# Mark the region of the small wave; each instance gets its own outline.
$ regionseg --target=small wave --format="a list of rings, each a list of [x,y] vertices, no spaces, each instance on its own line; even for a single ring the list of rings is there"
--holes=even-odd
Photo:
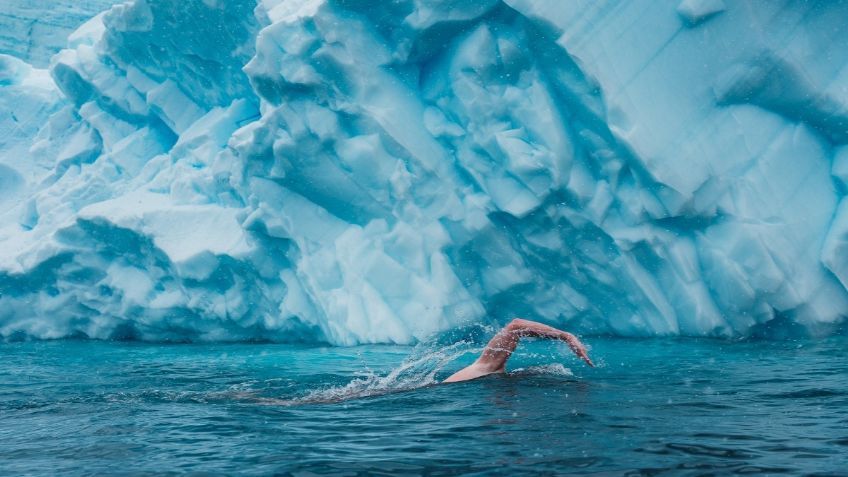
[[[572,371],[568,368],[559,363],[550,363],[550,364],[531,366],[524,368],[518,368],[508,373],[511,375],[516,375],[520,376],[525,375],[549,375],[565,377],[573,377],[574,375]]]
[[[765,394],[764,396],[770,398],[786,398],[799,399],[816,398],[839,397],[845,395],[846,393],[829,389],[821,388],[811,388],[809,389],[805,389],[788,392],[780,393]]]

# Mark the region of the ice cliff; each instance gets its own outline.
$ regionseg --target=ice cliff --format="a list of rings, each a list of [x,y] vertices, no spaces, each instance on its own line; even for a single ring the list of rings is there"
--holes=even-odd
[[[83,24],[44,68],[32,51],[51,51],[56,32],[33,33],[14,21],[0,57],[0,335],[9,339],[77,336],[163,340],[303,340],[335,343],[407,342],[460,325],[521,315],[586,332],[637,335],[743,336],[833,332],[848,313],[848,94],[848,2],[827,1],[639,0],[635,1],[557,0],[136,0],[112,7]]]

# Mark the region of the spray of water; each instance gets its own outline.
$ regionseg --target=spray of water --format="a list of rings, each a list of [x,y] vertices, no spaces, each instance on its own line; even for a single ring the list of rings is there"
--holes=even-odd
[[[431,350],[425,353],[414,353],[384,377],[370,371],[364,376],[353,380],[345,385],[308,391],[304,396],[291,400],[291,404],[324,403],[331,403],[412,390],[439,383],[436,376],[446,365],[466,353],[477,351],[467,342],[463,341],[451,345]]]
[[[303,395],[288,399],[258,398],[254,396],[249,398],[262,404],[289,406],[308,404],[332,403],[413,390],[437,384],[437,374],[454,360],[468,353],[479,353],[485,345],[485,337],[493,332],[490,326],[474,325],[463,329],[458,329],[432,336],[415,346],[401,364],[386,375],[380,375],[366,368],[365,372],[345,385],[325,387],[308,391]]]

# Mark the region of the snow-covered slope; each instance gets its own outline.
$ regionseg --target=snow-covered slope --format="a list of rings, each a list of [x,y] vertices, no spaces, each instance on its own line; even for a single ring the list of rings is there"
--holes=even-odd
[[[0,336],[49,338],[82,334],[97,338],[322,340],[338,344],[410,341],[450,327],[522,315],[585,331],[637,335],[777,335],[790,332],[829,333],[848,315],[848,206],[841,205],[848,177],[848,11],[843,2],[685,0],[681,1],[435,0],[263,0],[254,2],[135,0],[97,16],[74,33],[46,71],[6,56],[0,65]]]

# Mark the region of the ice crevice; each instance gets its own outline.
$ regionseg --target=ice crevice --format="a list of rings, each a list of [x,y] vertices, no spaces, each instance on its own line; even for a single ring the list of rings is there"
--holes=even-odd
[[[583,332],[625,335],[757,336],[822,335],[839,331],[848,312],[848,205],[848,57],[847,4],[836,2],[729,2],[721,0],[558,1],[310,0],[208,1],[132,0],[112,6],[91,1],[76,7],[75,28],[59,50],[54,37],[22,28],[0,36],[0,334],[5,339],[83,336],[102,339],[319,341],[342,345],[379,342],[408,343],[468,323],[524,316]],[[22,1],[12,0],[16,19],[28,11]]]

